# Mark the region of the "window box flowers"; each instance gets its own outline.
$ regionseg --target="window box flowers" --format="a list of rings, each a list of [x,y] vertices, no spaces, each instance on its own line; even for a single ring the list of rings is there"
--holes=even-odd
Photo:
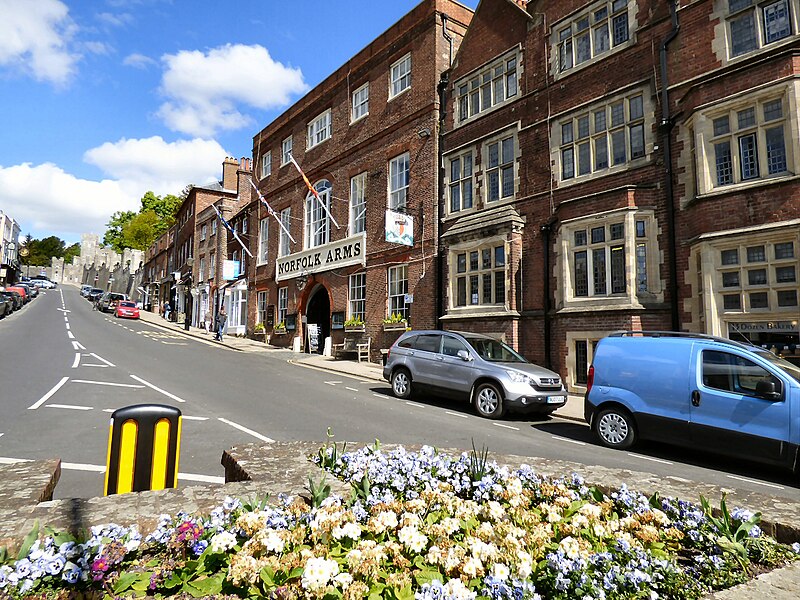
[[[361,319],[357,317],[353,317],[344,321],[344,328],[346,332],[365,332],[365,322]]]
[[[384,331],[392,331],[405,330],[409,329],[408,323],[406,319],[399,313],[393,313],[388,317],[383,320],[383,327]]]
[[[281,335],[286,333],[286,326],[284,321],[282,321],[273,327],[273,334],[277,335]]]

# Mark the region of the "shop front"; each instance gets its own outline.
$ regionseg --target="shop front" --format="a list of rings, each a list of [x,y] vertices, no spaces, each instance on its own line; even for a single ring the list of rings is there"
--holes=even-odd
[[[787,319],[783,320],[728,322],[728,337],[733,340],[749,343],[762,347],[795,364],[800,365],[800,319]]]

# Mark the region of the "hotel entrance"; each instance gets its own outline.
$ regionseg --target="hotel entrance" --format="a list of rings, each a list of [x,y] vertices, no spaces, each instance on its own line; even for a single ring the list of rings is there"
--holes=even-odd
[[[306,321],[304,329],[304,342],[303,346],[306,353],[315,353],[322,354],[325,347],[325,341],[330,335],[330,322],[331,316],[330,299],[327,289],[319,283],[309,297],[305,311]]]

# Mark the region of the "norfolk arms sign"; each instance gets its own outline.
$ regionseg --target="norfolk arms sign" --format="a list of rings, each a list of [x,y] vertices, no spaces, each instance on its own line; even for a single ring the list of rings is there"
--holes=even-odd
[[[366,233],[356,235],[307,250],[278,258],[276,262],[276,281],[282,281],[296,277],[302,274],[310,274],[358,264],[365,265],[366,259]]]

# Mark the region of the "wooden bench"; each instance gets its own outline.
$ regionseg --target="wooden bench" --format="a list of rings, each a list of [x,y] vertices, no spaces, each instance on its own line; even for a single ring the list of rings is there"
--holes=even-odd
[[[331,345],[334,358],[338,359],[341,354],[356,354],[360,363],[364,358],[369,362],[371,346],[371,337],[358,337],[346,336],[343,343]]]

